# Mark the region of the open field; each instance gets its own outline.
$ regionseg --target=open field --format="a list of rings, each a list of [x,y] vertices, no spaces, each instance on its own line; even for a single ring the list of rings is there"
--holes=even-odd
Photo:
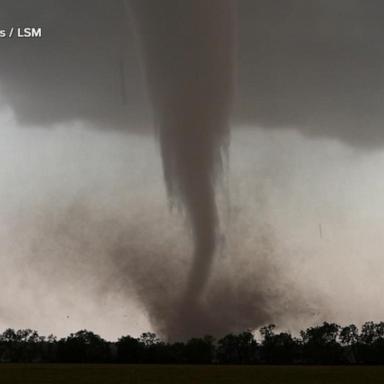
[[[286,366],[179,366],[157,365],[64,365],[35,364],[0,364],[0,383],[25,384],[46,384],[50,383],[83,384],[140,384],[197,384],[201,383],[224,384],[228,383],[245,384],[255,383],[260,384],[284,384],[288,383],[301,384],[340,384],[345,383],[354,384],[384,383],[384,367],[314,367]]]

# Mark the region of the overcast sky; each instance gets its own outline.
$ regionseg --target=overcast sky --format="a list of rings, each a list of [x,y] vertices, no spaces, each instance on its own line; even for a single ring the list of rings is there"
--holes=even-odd
[[[112,339],[127,332],[135,335],[152,328],[150,314],[141,290],[156,289],[171,290],[176,282],[166,286],[170,270],[179,271],[174,281],[182,280],[188,265],[189,240],[182,215],[169,209],[162,173],[161,157],[156,141],[130,17],[123,2],[38,0],[33,2],[0,0],[0,25],[30,23],[43,26],[44,38],[38,41],[0,40],[1,61],[0,66],[0,262],[0,327],[25,327],[62,335],[85,327]],[[321,321],[359,322],[384,318],[384,304],[381,299],[383,271],[384,191],[383,69],[383,3],[375,0],[310,0],[270,1],[238,0],[238,87],[229,154],[219,196],[222,238],[211,289],[215,290],[215,281],[226,278],[235,298],[240,285],[256,279],[267,319],[291,330]]]
[[[151,328],[135,289],[121,279],[112,255],[115,244],[123,236],[137,251],[145,246],[144,257],[153,257],[152,267],[158,269],[169,251],[174,255],[183,250],[180,241],[184,234],[176,212],[169,213],[162,177],[159,153],[154,138],[92,129],[78,124],[64,124],[48,129],[19,127],[8,110],[1,113],[1,168],[0,179],[2,190],[0,200],[1,278],[3,285],[1,292],[1,327],[30,327],[60,335],[86,327],[112,339],[123,333],[137,334]],[[321,320],[331,320],[360,322],[369,319],[379,320],[384,313],[381,297],[384,263],[382,258],[384,202],[383,196],[384,186],[381,170],[384,166],[384,151],[380,150],[362,155],[354,149],[333,140],[308,138],[292,130],[270,132],[257,127],[244,127],[233,134],[228,175],[229,212],[223,207],[223,228],[227,232],[226,247],[219,260],[232,270],[231,262],[247,270],[235,275],[234,279],[260,278],[261,270],[268,269],[268,289],[277,294],[276,322],[291,329]],[[130,265],[129,279],[148,263],[137,258]],[[283,305],[292,306],[290,295],[302,313],[298,318]],[[281,309],[288,311],[288,317],[281,313]],[[137,257],[128,253],[125,258]]]

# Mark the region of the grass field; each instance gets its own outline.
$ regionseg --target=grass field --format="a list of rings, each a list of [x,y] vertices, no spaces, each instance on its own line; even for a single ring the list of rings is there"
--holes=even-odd
[[[356,383],[361,384],[384,383],[384,367],[338,367],[258,366],[200,366],[122,365],[88,365],[0,364],[0,383],[25,384],[46,384],[50,383],[83,384],[142,384],[192,384],[207,383],[218,384],[225,383],[246,384],[250,383],[265,384],[306,383],[327,384]]]

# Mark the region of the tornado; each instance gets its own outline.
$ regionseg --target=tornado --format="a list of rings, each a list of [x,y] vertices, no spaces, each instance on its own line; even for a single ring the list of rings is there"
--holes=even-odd
[[[229,131],[229,121],[234,90],[235,56],[235,28],[233,4],[232,0],[165,0],[161,1],[143,0],[133,0],[129,3],[132,9],[155,119],[161,151],[165,181],[171,204],[180,207],[184,210],[192,232],[194,247],[192,264],[187,283],[181,301],[178,321],[186,321],[197,308],[207,286],[215,254],[218,217],[215,194],[215,184],[222,168],[222,158],[228,143]]]

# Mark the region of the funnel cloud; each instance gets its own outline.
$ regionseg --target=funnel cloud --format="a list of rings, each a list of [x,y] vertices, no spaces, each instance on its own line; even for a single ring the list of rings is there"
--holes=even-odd
[[[194,247],[192,266],[186,290],[181,299],[182,311],[175,321],[187,324],[205,289],[210,273],[216,246],[217,224],[218,217],[216,205],[215,190],[216,174],[221,165],[221,157],[228,138],[229,120],[234,78],[234,18],[232,2],[226,0],[183,2],[171,0],[158,3],[140,0],[132,2],[134,13],[136,18],[148,75],[148,81],[155,111],[155,119],[161,148],[166,186],[171,198],[185,209],[191,227]]]

